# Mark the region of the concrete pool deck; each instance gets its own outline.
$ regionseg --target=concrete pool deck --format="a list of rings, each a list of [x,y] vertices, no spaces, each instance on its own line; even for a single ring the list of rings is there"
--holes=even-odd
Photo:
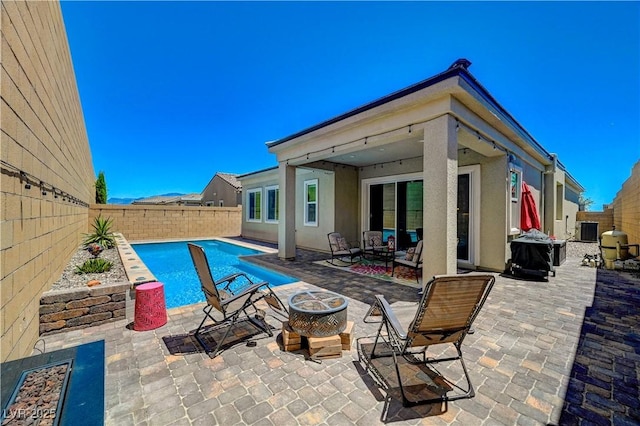
[[[195,330],[203,317],[203,303],[168,310],[168,324],[153,331],[137,332],[130,329],[130,319],[43,337],[47,352],[102,339],[106,342],[106,425],[266,424],[282,425],[297,424],[455,424],[465,425],[486,424],[581,424],[639,424],[638,379],[640,375],[640,336],[636,327],[640,318],[640,281],[633,275],[578,266],[581,259],[569,258],[547,282],[523,281],[497,275],[496,285],[474,325],[475,333],[466,337],[462,350],[476,391],[476,398],[451,402],[442,414],[432,405],[404,409],[397,398],[388,397],[358,361],[355,339],[350,351],[343,351],[342,358],[312,362],[301,352],[284,352],[278,337],[282,319],[268,312],[267,320],[274,328],[274,338],[256,334],[254,347],[241,340],[213,359],[190,342],[189,334]],[[324,288],[345,295],[349,298],[348,319],[355,322],[355,338],[373,335],[378,325],[361,321],[376,294],[383,294],[390,302],[413,301],[418,297],[415,289],[314,263],[328,255],[301,250],[295,262],[280,261],[274,253],[255,257],[256,261],[304,281],[274,288],[283,300],[300,289]],[[241,337],[247,330],[239,326],[234,332]]]

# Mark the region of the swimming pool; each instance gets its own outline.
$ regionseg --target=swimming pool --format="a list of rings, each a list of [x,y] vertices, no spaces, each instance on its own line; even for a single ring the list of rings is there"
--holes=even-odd
[[[187,241],[174,242],[134,244],[131,245],[145,265],[155,275],[156,279],[164,284],[166,307],[171,308],[205,301],[200,285],[187,245]],[[190,241],[203,247],[207,256],[213,277],[218,280],[227,275],[240,272],[246,273],[254,282],[266,281],[275,286],[291,283],[299,280],[292,277],[277,273],[240,259],[238,256],[260,254],[260,251],[216,240]]]

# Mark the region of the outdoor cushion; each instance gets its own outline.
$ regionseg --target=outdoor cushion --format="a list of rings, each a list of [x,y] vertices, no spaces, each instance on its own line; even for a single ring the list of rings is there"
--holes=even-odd
[[[406,260],[413,261],[413,259],[415,255],[415,248],[412,247],[408,249],[404,258]]]
[[[383,245],[382,243],[382,239],[381,235],[372,235],[369,240],[369,245],[374,247],[378,247]]]
[[[348,243],[344,237],[340,237],[336,239],[337,246],[339,251],[348,251],[349,249],[350,248]]]

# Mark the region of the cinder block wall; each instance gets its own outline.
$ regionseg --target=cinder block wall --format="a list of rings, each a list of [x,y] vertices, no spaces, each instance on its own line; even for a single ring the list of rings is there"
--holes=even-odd
[[[607,231],[611,230],[613,226],[614,222],[614,214],[613,209],[608,209],[602,212],[582,211],[578,211],[576,214],[576,221],[583,222],[598,222],[598,228],[600,234]]]
[[[242,207],[194,207],[139,205],[100,205],[96,204],[91,206],[89,216],[89,228],[93,223],[94,219],[99,215],[103,218],[111,218],[113,222],[112,231],[121,233],[129,241],[143,241],[156,240],[202,238],[228,236],[240,236]]]
[[[629,243],[635,244],[640,243],[640,160],[633,166],[631,175],[623,184],[621,190],[617,193],[613,202],[614,212],[614,223],[617,229],[623,231],[628,234]]]
[[[0,144],[1,149],[0,216],[0,320],[1,336],[0,359],[4,361],[30,355],[39,334],[39,309],[41,293],[51,288],[76,250],[87,227],[88,203],[93,202],[95,175],[60,6],[58,2],[3,2],[1,6],[1,79]],[[25,172],[31,188],[25,188],[26,181],[19,171]],[[45,183],[45,195],[40,187],[40,181]],[[56,188],[57,198],[53,194],[52,186]]]

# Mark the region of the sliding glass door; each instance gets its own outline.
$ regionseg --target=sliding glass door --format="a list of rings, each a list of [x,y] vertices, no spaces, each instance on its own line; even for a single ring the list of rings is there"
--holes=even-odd
[[[401,180],[392,182],[371,183],[367,185],[368,207],[368,229],[382,231],[384,242],[391,236],[395,236],[397,248],[402,249],[414,246],[422,236],[423,210],[423,180]]]
[[[460,167],[458,175],[457,214],[457,258],[460,263],[465,264],[477,265],[479,260],[479,236],[480,180],[480,165]]]

